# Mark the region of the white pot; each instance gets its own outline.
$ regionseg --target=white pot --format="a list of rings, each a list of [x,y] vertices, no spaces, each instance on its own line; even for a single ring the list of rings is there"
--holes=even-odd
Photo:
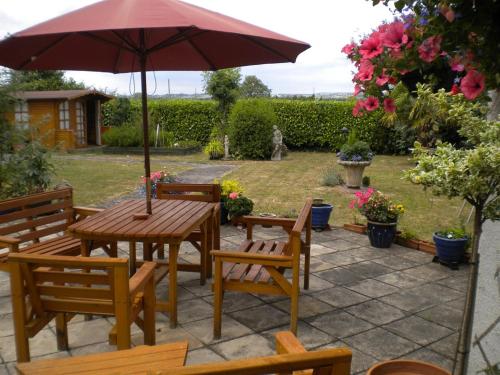
[[[346,170],[346,183],[347,187],[354,188],[358,188],[361,186],[363,175],[364,169],[371,164],[371,161],[346,161],[338,160],[338,164],[343,166]]]

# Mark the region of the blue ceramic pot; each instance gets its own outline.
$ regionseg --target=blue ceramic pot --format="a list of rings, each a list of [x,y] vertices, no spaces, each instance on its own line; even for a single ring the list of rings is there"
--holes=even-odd
[[[457,264],[462,262],[464,258],[465,250],[468,241],[468,237],[461,238],[457,239],[449,239],[441,236],[434,232],[433,239],[436,246],[436,254],[440,261],[444,263],[451,264]]]
[[[333,206],[329,204],[321,204],[317,205],[312,205],[312,228],[317,229],[323,229],[327,227],[329,220],[331,212],[332,212]]]
[[[385,223],[373,222],[368,220],[367,225],[367,232],[370,242],[371,246],[378,248],[389,248],[394,241],[396,233],[397,222],[389,223]]]

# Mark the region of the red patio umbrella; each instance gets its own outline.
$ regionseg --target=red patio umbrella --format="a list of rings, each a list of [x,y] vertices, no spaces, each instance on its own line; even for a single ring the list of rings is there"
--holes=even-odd
[[[305,43],[241,21],[177,0],[105,0],[55,18],[14,34],[0,42],[0,65],[17,70],[80,70],[118,73],[141,72],[141,81],[145,163],[145,175],[150,176],[146,78],[146,70],[216,70],[224,68],[271,63],[294,62],[299,54],[311,46]],[[147,212],[151,215],[151,188],[147,178]]]

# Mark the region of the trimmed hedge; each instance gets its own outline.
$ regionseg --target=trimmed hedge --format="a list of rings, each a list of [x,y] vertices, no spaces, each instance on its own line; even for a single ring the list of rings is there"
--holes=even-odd
[[[388,145],[392,140],[393,133],[379,123],[381,115],[379,111],[357,118],[352,116],[353,101],[329,101],[270,99],[269,101],[277,117],[277,124],[283,135],[285,144],[292,149],[331,149],[338,150],[345,141],[345,137],[342,131],[343,126],[349,129],[356,127],[359,138],[369,143],[374,152],[393,152]],[[159,123],[165,131],[173,132],[175,136],[175,141],[188,140],[195,140],[207,144],[212,128],[221,121],[216,102],[209,100],[173,100],[163,99],[149,101],[151,125],[155,126]],[[132,108],[137,108],[140,104],[138,100],[132,100]]]

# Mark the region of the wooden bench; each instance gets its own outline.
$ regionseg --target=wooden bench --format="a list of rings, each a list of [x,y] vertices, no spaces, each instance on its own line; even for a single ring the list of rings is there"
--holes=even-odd
[[[84,257],[22,254],[10,253],[8,259],[10,268],[13,314],[17,358],[18,362],[30,361],[29,338],[34,336],[55,318],[58,349],[68,350],[67,322],[77,313],[116,317],[116,323],[110,334],[110,341],[121,349],[129,349],[131,344],[130,326],[134,321],[144,332],[144,342],[149,345],[155,345],[155,293],[154,276],[155,264],[147,261],[129,280],[128,267],[128,260],[120,258]],[[142,310],[143,318],[138,316]]]
[[[288,295],[291,299],[291,306],[290,311],[291,317],[290,330],[295,334],[297,330],[299,287],[299,277],[301,252],[306,251],[306,265],[303,279],[308,279],[309,267],[309,255],[311,232],[311,216],[312,200],[308,198],[297,219],[286,219],[247,217],[243,219],[247,226],[247,240],[242,243],[237,251],[224,251],[216,250],[211,252],[215,259],[214,294],[214,337],[220,339],[223,296],[225,290],[238,291],[261,294],[280,295]],[[289,235],[287,242],[268,240],[252,240],[253,228],[256,224],[267,226],[282,226]],[[286,269],[292,269],[292,282],[290,283],[284,275]],[[302,241],[302,234],[305,230],[306,241]]]
[[[145,374],[186,375],[262,375],[270,373],[304,375],[350,375],[352,352],[347,348],[338,348],[307,352],[297,338],[290,332],[277,332],[276,337],[276,345],[277,355],[272,356],[186,366],[182,367],[187,347],[187,342],[160,345],[155,347],[139,347],[121,352],[97,354],[71,358],[42,360],[31,363],[18,364],[17,369],[20,374],[27,375],[56,375],[77,374],[81,375],[100,374]]]
[[[0,201],[0,271],[9,271],[7,261],[8,253],[17,253],[55,255],[79,255],[81,241],[65,233],[69,225],[86,217],[101,211],[100,209],[77,207],[73,207],[72,188],[63,189],[40,193]],[[95,243],[92,248],[102,247],[111,256],[116,256],[117,248],[115,242],[109,246]]]

